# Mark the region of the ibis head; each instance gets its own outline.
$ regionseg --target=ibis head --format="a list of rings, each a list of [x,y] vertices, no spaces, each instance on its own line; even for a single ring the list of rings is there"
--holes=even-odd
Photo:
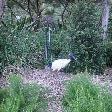
[[[73,53],[69,53],[69,55],[68,56],[71,61],[75,60],[76,58],[75,54]]]
[[[52,67],[52,63],[50,63],[52,62],[48,63],[48,67],[51,68]]]

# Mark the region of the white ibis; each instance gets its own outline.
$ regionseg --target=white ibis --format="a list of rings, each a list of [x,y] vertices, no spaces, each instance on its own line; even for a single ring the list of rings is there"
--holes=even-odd
[[[73,53],[70,53],[69,55],[69,59],[58,59],[53,62],[52,61],[51,67],[52,71],[59,71],[67,66],[71,61],[76,59]]]

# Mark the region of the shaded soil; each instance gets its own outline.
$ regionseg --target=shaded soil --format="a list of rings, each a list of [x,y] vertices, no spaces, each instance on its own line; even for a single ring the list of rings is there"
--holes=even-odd
[[[46,97],[48,100],[48,107],[47,112],[63,112],[62,110],[62,106],[61,102],[63,95],[64,90],[65,92],[64,82],[71,79],[72,77],[73,76],[69,74],[69,75],[66,74],[62,72],[53,72],[49,70],[34,70],[31,74],[27,75],[24,76],[24,80],[26,83],[30,83],[35,82],[38,84],[42,85],[44,87],[48,88],[48,92],[46,93]]]
[[[106,68],[104,75],[98,76],[99,75],[92,76],[93,83],[98,84],[103,87],[106,86],[110,91],[112,94],[112,68],[108,68],[107,70]]]

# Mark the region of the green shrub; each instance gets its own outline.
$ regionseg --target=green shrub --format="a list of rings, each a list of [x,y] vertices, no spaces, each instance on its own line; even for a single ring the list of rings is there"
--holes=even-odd
[[[7,89],[1,89],[0,87],[0,105],[4,100],[7,95],[8,97],[8,93]]]
[[[41,112],[43,108],[44,110],[46,107],[46,102],[43,97],[43,95],[42,97],[44,91],[42,91],[44,90],[37,85],[35,84],[23,84],[21,77],[18,75],[11,75],[9,78],[9,87],[7,87],[7,91],[5,91],[1,89],[0,92],[0,99],[1,97],[0,104],[0,112]]]
[[[66,56],[67,56],[70,49],[69,50],[69,46],[70,44],[68,40],[70,39],[67,37],[68,32],[62,29],[62,30],[55,32],[54,31],[52,42],[51,44],[52,48],[51,47],[52,54],[54,58],[61,58],[64,57],[62,58],[66,58]],[[62,57],[60,56],[62,55]]]
[[[43,57],[44,42],[43,33],[40,29],[37,33],[28,29],[29,28],[28,26],[29,24],[25,18],[24,18],[20,21],[15,21],[12,23],[11,24],[11,20],[4,20],[4,24],[5,23],[7,27],[3,26],[5,25],[0,25],[0,50],[1,48],[0,53],[0,70],[3,70],[5,66],[10,65],[19,66],[23,66],[30,65],[36,68],[40,68],[43,67],[44,63],[43,60],[44,62],[43,58],[38,58],[41,53],[43,55],[40,57]]]
[[[91,2],[79,1],[78,3],[74,4],[70,7],[71,13],[71,15],[67,17],[67,23],[66,21],[67,27],[67,31],[71,42],[70,43],[71,45],[70,50],[75,53],[77,57],[77,61],[73,62],[69,68],[69,71],[81,71],[83,72],[87,67],[88,72],[94,73],[97,74],[102,73],[105,67],[104,52],[103,46],[103,42],[101,38],[101,28],[99,24],[99,21],[101,13],[100,7],[99,7],[95,4]]]
[[[111,7],[109,20],[108,29],[108,39],[112,40],[112,9]]]
[[[110,93],[98,86],[93,84],[86,76],[82,75],[77,75],[79,76],[76,76],[74,80],[70,81],[71,82],[67,85],[67,89],[64,96],[63,103],[65,112],[112,112],[112,95]]]
[[[109,42],[105,44],[104,49],[105,47],[105,52],[106,64],[107,67],[112,67],[112,42]]]
[[[105,53],[106,63],[107,67],[112,67],[112,8],[110,11],[109,23],[108,28],[108,41],[105,45],[104,47],[106,52]]]

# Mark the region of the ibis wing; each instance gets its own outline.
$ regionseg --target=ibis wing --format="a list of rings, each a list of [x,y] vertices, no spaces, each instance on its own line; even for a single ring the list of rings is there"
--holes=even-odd
[[[52,64],[52,69],[55,70],[60,70],[60,69],[65,67],[69,64],[70,60],[71,59],[57,59],[59,60],[55,60]]]

